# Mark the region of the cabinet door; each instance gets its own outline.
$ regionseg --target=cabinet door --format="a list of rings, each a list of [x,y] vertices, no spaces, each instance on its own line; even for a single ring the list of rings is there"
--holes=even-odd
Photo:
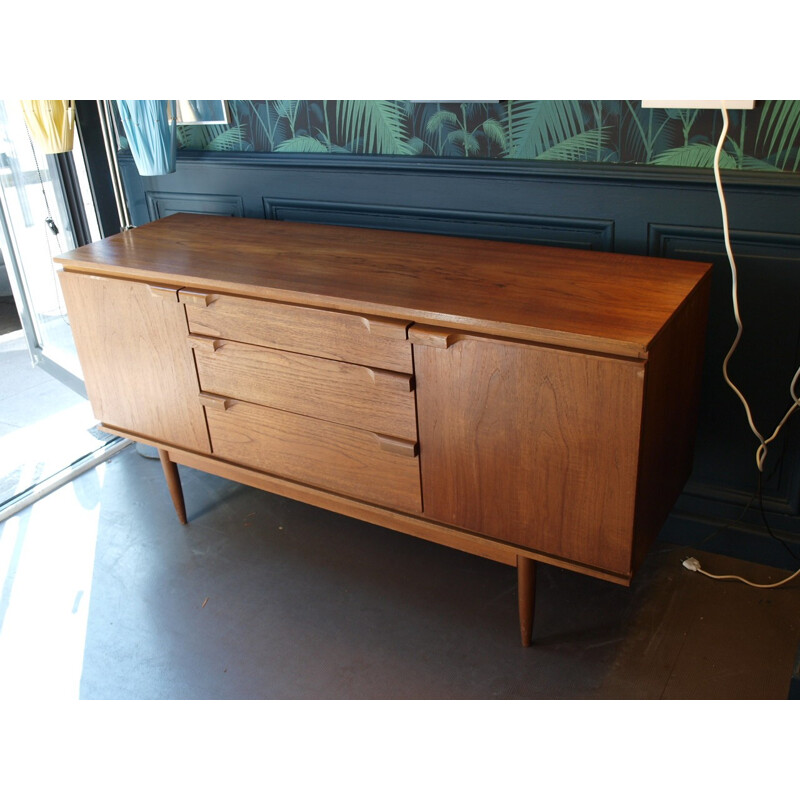
[[[424,516],[554,556],[624,576],[630,572],[644,370],[642,363],[471,336],[415,334],[412,327],[417,390],[420,453]]]
[[[191,349],[188,344],[185,314],[174,290],[164,290],[141,283],[66,272],[61,272],[60,277],[69,317],[86,383],[87,391],[95,416],[103,423],[147,438],[201,452],[211,452]]]

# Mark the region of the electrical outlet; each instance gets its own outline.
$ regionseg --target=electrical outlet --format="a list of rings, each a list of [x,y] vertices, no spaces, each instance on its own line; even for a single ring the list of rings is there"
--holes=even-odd
[[[755,105],[755,100],[641,100],[642,108],[683,109],[722,109],[723,107],[728,110],[752,110]]]

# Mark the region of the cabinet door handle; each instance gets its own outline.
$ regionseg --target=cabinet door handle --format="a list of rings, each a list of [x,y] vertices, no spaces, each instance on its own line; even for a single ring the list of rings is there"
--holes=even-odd
[[[418,452],[418,443],[405,440],[398,439],[380,434],[374,434],[378,441],[381,450],[391,453],[408,457],[415,457]]]
[[[191,347],[200,350],[208,352],[215,352],[223,346],[225,340],[194,334],[188,334],[187,339]]]
[[[216,410],[224,411],[231,407],[235,401],[231,398],[226,397],[202,391],[199,394],[200,400],[202,405]]]
[[[412,344],[439,348],[444,349],[448,348],[463,338],[464,334],[444,328],[413,324],[409,330],[409,340]]]
[[[148,284],[150,294],[156,297],[173,302],[178,302],[178,290],[174,287],[170,287]]]
[[[216,300],[218,296],[214,294],[184,289],[181,289],[178,294],[179,302],[198,307],[206,307],[210,305]]]

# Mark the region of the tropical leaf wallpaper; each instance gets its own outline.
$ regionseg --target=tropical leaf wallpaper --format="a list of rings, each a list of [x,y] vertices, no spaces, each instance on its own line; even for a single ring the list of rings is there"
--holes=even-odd
[[[229,100],[231,126],[179,126],[179,148],[197,150],[383,155],[446,158],[511,159],[711,168],[723,123],[720,111],[644,109],[638,100],[523,100],[480,102],[462,102],[266,100]],[[722,169],[800,171],[800,100],[759,101],[751,111],[729,111],[729,129],[720,162]]]

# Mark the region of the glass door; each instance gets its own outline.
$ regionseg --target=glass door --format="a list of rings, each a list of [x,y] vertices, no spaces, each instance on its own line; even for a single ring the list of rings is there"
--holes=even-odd
[[[0,101],[0,250],[4,294],[10,289],[22,329],[0,332],[0,524],[27,505],[119,449],[123,441],[99,431],[88,400],[53,257],[101,237],[82,151],[78,128],[71,153],[46,156],[30,138],[19,101]]]
[[[73,152],[56,156],[43,154],[30,137],[19,102],[0,101],[0,244],[17,308],[33,362],[80,394],[85,394],[82,375],[71,334],[53,257],[100,237],[98,224],[77,131]]]

